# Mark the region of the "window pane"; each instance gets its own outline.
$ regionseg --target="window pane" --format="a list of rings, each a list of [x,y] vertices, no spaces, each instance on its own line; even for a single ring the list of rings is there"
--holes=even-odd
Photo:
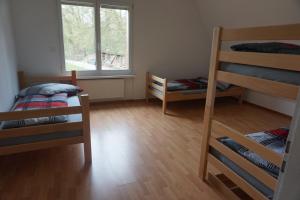
[[[100,12],[101,16],[101,52],[102,70],[128,70],[129,68],[129,14],[128,10],[117,9],[113,8],[101,8]]]
[[[75,70],[82,71],[89,70],[96,70],[96,53],[95,30],[95,16],[93,7],[80,6],[70,5],[62,5],[62,11],[63,33],[64,44],[66,71]]]

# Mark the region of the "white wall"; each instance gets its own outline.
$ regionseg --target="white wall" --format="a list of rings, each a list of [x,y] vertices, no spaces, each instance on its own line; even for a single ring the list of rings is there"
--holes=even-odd
[[[145,79],[145,74],[147,70],[172,78],[200,76],[207,74],[207,60],[209,53],[205,49],[208,45],[202,45],[208,42],[205,38],[202,26],[199,26],[199,14],[196,0],[191,0],[188,2],[180,0],[134,0],[134,7],[133,36],[133,65],[136,75],[135,79],[126,80],[125,93],[126,98],[131,98],[136,99],[144,97]],[[61,71],[59,36],[59,25],[58,12],[56,0],[28,0],[24,1],[16,0],[12,0],[14,21],[16,36],[17,51],[19,68],[31,74],[59,74]],[[106,81],[98,81],[98,84],[104,84]]]
[[[263,25],[296,23],[300,21],[300,0],[268,0],[262,1],[258,0],[248,1],[230,0],[226,1],[210,0],[192,0],[188,1],[176,0],[134,0],[133,45],[133,65],[137,77],[125,81],[125,99],[138,99],[144,97],[145,74],[147,70],[172,78],[192,77],[202,75],[206,75],[208,71],[212,31],[213,27],[219,25],[227,27],[239,27]],[[61,73],[61,65],[59,37],[59,24],[57,4],[57,0],[28,0],[24,1],[12,0],[18,60],[19,68],[31,74],[51,74],[55,75]],[[281,99],[270,98],[264,95],[251,92],[247,96],[248,101],[285,113],[290,115],[294,108],[294,103],[288,102]],[[97,84],[102,85],[108,82],[98,80]],[[89,87],[91,93],[99,92]],[[114,85],[114,80],[109,83]]]
[[[9,0],[0,0],[0,112],[8,111],[14,102],[14,98],[17,93],[18,89],[18,85],[16,73],[16,60],[14,42],[13,37],[13,33],[11,25],[11,20],[10,11]]]
[[[239,27],[273,25],[283,24],[300,23],[300,0],[253,0],[249,1],[231,0],[222,1],[216,0],[197,0],[198,4],[201,23],[206,31],[206,39],[211,41],[213,26],[235,27]],[[286,114],[292,114],[295,106],[295,103],[282,100],[283,99],[274,99],[261,94],[250,92],[247,96],[247,100],[249,101]],[[210,48],[210,43],[205,47],[207,52]]]

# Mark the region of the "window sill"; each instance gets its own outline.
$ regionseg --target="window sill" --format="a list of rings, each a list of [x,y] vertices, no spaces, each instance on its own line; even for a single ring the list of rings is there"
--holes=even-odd
[[[136,77],[136,75],[134,74],[132,75],[118,75],[102,76],[81,76],[77,77],[77,80],[94,80],[109,79],[132,79]]]

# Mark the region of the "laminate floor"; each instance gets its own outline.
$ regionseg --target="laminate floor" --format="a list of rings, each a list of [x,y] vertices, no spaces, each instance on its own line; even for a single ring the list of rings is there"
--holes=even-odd
[[[204,108],[204,101],[183,102],[170,104],[167,116],[162,114],[160,102],[155,101],[148,103],[140,102],[125,102],[103,103],[91,106],[91,125],[93,162],[91,166],[84,166],[83,149],[82,145],[75,145],[0,157],[0,199],[7,200],[21,199],[36,200],[48,199],[53,200],[63,199],[106,200],[214,200],[220,199],[207,185],[202,183],[197,176],[199,161],[202,123]],[[230,98],[217,102],[216,117],[223,122],[235,125],[238,130],[251,132],[271,128],[276,128],[287,125],[289,121],[288,117],[247,104],[239,105]]]

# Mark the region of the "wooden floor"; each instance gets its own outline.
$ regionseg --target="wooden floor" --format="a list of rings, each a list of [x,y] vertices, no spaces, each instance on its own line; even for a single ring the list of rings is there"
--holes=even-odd
[[[8,156],[0,157],[0,199],[10,200],[19,199],[37,200],[50,199],[63,199],[128,200],[185,200],[218,200],[219,198],[210,188],[199,180],[197,173],[200,151],[201,133],[204,105],[203,101],[188,102],[170,104],[169,115],[162,115],[160,102],[152,102],[148,104],[141,102],[104,103],[92,106],[91,118],[93,164],[89,167],[84,166],[82,146],[76,145]],[[216,117],[226,123],[235,124],[237,129],[243,131],[257,131],[266,128],[277,128],[288,124],[289,118],[248,104],[238,105],[235,101],[227,100],[226,102],[217,102]]]

